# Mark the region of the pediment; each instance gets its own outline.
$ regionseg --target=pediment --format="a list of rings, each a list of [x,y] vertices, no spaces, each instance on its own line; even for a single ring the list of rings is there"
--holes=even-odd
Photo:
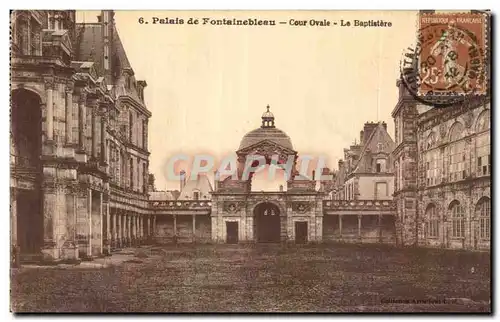
[[[282,156],[295,155],[298,153],[291,149],[285,147],[273,141],[268,139],[264,139],[264,140],[242,149],[235,152],[239,155],[249,155],[253,154],[267,156],[278,155]]]

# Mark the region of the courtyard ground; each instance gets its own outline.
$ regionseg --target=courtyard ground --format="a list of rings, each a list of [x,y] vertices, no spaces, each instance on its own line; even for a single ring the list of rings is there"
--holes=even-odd
[[[253,245],[193,245],[145,247],[138,250],[128,249],[110,257],[79,265],[40,266],[26,266],[11,270],[11,307],[14,312],[392,312],[490,312],[490,254],[447,250],[403,249],[380,245],[319,245],[291,246],[257,244]]]

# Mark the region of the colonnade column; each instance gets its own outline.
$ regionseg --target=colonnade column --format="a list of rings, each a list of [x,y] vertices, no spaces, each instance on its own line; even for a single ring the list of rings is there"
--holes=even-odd
[[[358,239],[360,240],[362,239],[361,234],[361,226],[362,216],[360,215],[357,216],[358,220]]]
[[[112,244],[112,248],[116,248],[117,246],[117,209],[115,208],[112,215],[112,238],[111,242]]]
[[[123,247],[124,229],[124,223],[122,211],[117,209],[117,247],[121,248]]]
[[[141,243],[145,242],[144,241],[144,215],[140,215],[140,226],[139,224],[140,229],[140,233]]]
[[[147,228],[147,235],[148,243],[152,242],[151,241],[151,221],[152,223],[151,219],[151,216],[148,215],[147,220],[147,224],[146,222]]]
[[[104,209],[106,216],[106,234],[107,242],[106,249],[109,255],[111,252],[111,227],[111,215],[109,205],[109,198],[108,196],[107,201],[104,205],[105,208]]]
[[[151,234],[153,242],[154,242],[156,234],[156,216],[153,216],[152,223],[152,225],[151,230],[152,230]]]
[[[195,242],[196,242],[196,216],[194,213],[192,216],[192,241]]]

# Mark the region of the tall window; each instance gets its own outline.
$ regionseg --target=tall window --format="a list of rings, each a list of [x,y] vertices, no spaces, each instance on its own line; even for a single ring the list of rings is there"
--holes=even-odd
[[[439,237],[439,217],[437,213],[435,205],[431,204],[427,207],[425,214],[426,220],[426,227],[427,237],[434,238],[435,238]]]
[[[399,176],[399,162],[397,161],[396,160],[394,164],[395,174],[395,186],[396,186],[395,190],[399,190],[400,184],[400,180],[401,180]]]
[[[142,179],[141,172],[140,172],[142,169],[140,165],[140,161],[138,158],[137,163],[137,187],[138,189],[136,190],[141,191],[142,189],[141,183]]]
[[[476,125],[476,131],[477,135],[476,140],[476,176],[485,176],[490,175],[491,167],[491,159],[490,138],[490,134],[489,130],[490,126],[490,111],[486,110],[479,116]]]
[[[198,191],[194,191],[193,194],[193,200],[199,200],[200,198],[200,192]]]
[[[126,185],[126,177],[127,179],[126,170],[126,157],[124,154],[120,154],[121,165],[120,169],[121,171],[121,175],[119,179],[121,184],[122,184],[124,188]],[[122,179],[123,177],[123,181]]]
[[[135,132],[136,142],[135,140],[136,145],[142,148],[143,147],[139,145],[142,143],[142,139],[140,139],[140,135],[142,132],[141,128],[142,122],[140,119],[140,115],[137,111],[135,116],[136,124],[136,129],[135,127],[136,134]]]
[[[129,111],[129,141],[132,142],[133,134],[133,116],[132,111]]]
[[[143,166],[143,193],[147,193],[148,187],[149,181],[148,183],[148,179],[147,166],[145,161],[142,166]]]
[[[450,209],[452,225],[452,237],[456,238],[460,238],[465,237],[465,214],[464,207],[457,201],[453,201],[450,205]]]
[[[490,199],[486,197],[482,197],[476,206],[476,215],[479,220],[479,239],[490,239],[490,214],[491,208]]]
[[[395,118],[395,130],[396,144],[398,144],[402,143],[403,139],[403,123],[400,117],[399,116]]]
[[[425,169],[425,185],[430,186],[435,185],[441,183],[441,166],[442,162],[440,149],[435,149],[436,143],[436,135],[433,131],[428,137],[424,144],[424,149],[427,150],[424,155]]]
[[[448,146],[449,164],[449,179],[451,182],[465,179],[467,175],[467,163],[465,147],[465,141],[461,139],[463,138],[464,128],[461,123],[457,122],[452,127],[450,131],[450,142],[453,142]]]
[[[134,166],[132,156],[129,161],[130,165],[129,163],[130,168],[129,171],[130,187],[133,191],[134,187]]]
[[[142,134],[143,148],[147,150],[147,121],[145,120],[143,120],[142,129]]]

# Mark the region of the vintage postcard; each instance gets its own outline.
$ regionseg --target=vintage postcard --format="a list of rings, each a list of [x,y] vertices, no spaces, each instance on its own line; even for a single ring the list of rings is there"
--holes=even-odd
[[[146,11],[12,10],[10,14],[10,169],[11,311],[15,313],[58,312],[208,312],[387,312],[492,312],[491,295],[491,66],[491,13],[479,10],[365,11]]]

